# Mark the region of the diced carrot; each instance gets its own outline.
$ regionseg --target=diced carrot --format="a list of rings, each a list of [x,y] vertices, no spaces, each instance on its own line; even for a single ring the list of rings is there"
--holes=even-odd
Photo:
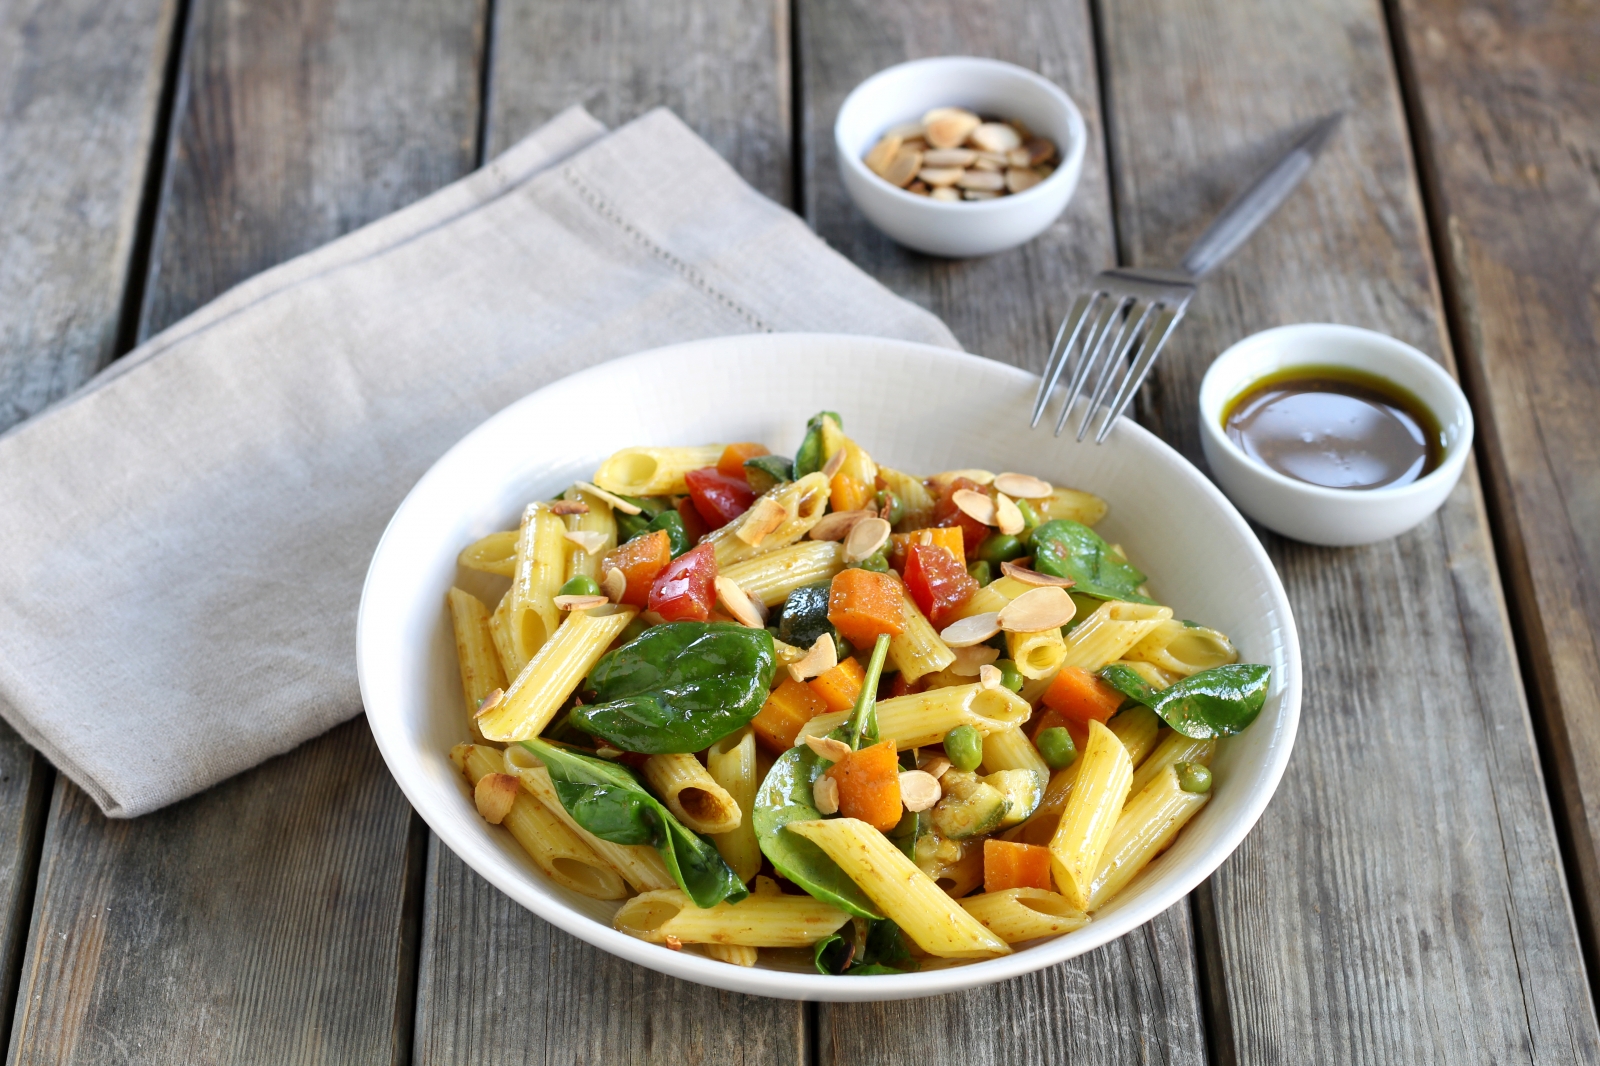
[[[807,683],[812,691],[826,706],[829,711],[843,711],[852,709],[858,697],[865,678],[865,672],[858,660],[852,657],[846,657],[835,666]]]
[[[647,606],[652,583],[671,561],[671,542],[666,530],[657,530],[646,535],[637,537],[621,545],[605,556],[601,566],[602,575],[614,567],[621,570],[627,582],[622,602],[642,608]]]
[[[827,712],[828,706],[805,684],[787,676],[775,691],[771,693],[760,710],[750,723],[757,737],[776,753],[783,753],[793,746],[800,731],[813,717]]]
[[[830,504],[835,512],[841,512],[865,509],[871,500],[873,493],[872,487],[847,473],[842,472],[835,474],[831,482]]]
[[[769,450],[763,445],[751,442],[742,442],[727,445],[717,464],[718,471],[726,476],[743,478],[746,476],[743,467],[744,462],[749,459],[770,454]]]
[[[903,598],[901,585],[894,576],[852,567],[839,572],[831,581],[828,619],[845,638],[858,647],[870,647],[879,634],[896,635],[904,631]]]
[[[889,560],[892,567],[898,571],[903,571],[908,547],[912,543],[926,542],[946,549],[964,569],[967,565],[965,559],[964,540],[961,529],[951,527],[917,529],[904,533],[891,534],[892,553]]]
[[[984,892],[998,892],[1013,888],[1033,888],[1051,891],[1050,848],[989,838],[984,841],[983,857],[984,865]]]
[[[1105,722],[1117,711],[1124,701],[1123,695],[1091,673],[1081,667],[1063,667],[1042,697],[1043,702],[1066,719],[1085,725],[1091,721]]]
[[[899,781],[899,767],[895,742],[891,739],[846,754],[827,771],[827,775],[835,780],[838,786],[840,816],[862,820],[884,832],[896,827],[902,815],[902,802]]]

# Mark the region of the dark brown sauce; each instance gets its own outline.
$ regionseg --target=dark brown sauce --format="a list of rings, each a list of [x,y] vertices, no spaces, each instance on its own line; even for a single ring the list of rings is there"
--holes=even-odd
[[[1410,484],[1439,467],[1445,444],[1436,418],[1416,397],[1381,377],[1342,367],[1304,366],[1278,371],[1259,380],[1229,403],[1223,414],[1223,428],[1230,439],[1255,460],[1288,477],[1319,486],[1348,489],[1372,489]]]

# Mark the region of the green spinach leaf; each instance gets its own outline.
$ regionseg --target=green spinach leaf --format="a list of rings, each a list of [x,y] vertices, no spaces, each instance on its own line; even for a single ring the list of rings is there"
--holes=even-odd
[[[796,455],[793,466],[793,477],[798,479],[821,469],[824,464],[822,420],[829,417],[842,428],[842,420],[836,412],[823,411],[814,416],[808,421],[806,433]]]
[[[1270,666],[1256,664],[1231,664],[1196,673],[1158,691],[1128,667],[1115,665],[1105,667],[1099,676],[1130,699],[1149,707],[1178,733],[1197,740],[1239,733],[1254,721],[1263,707],[1270,679]]]
[[[794,821],[815,820],[824,817],[813,804],[813,785],[829,765],[803,744],[779,756],[757,793],[752,821],[761,850],[779,873],[818,899],[860,918],[882,918],[875,906],[819,846],[797,834],[785,832],[785,826]]]
[[[1032,533],[1033,568],[1042,574],[1074,580],[1073,591],[1100,598],[1145,603],[1155,603],[1135,590],[1146,581],[1146,575],[1112,553],[1108,544],[1089,527],[1070,519],[1056,519],[1038,526]]]
[[[672,558],[676,559],[694,546],[686,530],[681,516],[676,509],[661,511],[646,527],[644,533],[664,530],[669,535],[670,551]]]

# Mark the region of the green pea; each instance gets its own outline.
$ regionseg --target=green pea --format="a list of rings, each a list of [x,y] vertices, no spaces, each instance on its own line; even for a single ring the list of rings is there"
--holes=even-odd
[[[944,749],[953,766],[958,770],[968,772],[976,770],[983,761],[983,737],[973,726],[964,724],[956,727],[948,732],[944,740]]]
[[[577,575],[566,582],[559,590],[559,595],[568,596],[586,595],[588,596],[601,595],[602,591],[595,580],[585,575]]]
[[[989,534],[977,548],[977,559],[994,564],[1018,558],[1027,553],[1024,544],[1017,537],[1001,533]]]
[[[889,563],[882,549],[858,563],[851,564],[854,568],[858,568],[880,573],[889,571]]]
[[[873,506],[881,515],[886,504],[889,512],[884,516],[891,526],[898,524],[904,516],[904,507],[902,502],[896,494],[888,490],[881,490],[875,496]]]
[[[998,660],[994,664],[1001,672],[1003,686],[1014,692],[1019,692],[1023,686],[1024,679],[1013,660],[1003,658]]]
[[[994,580],[993,570],[987,561],[978,561],[968,565],[968,574],[978,582],[980,587],[986,586]]]
[[[1212,773],[1205,764],[1190,762],[1179,762],[1174,765],[1174,769],[1177,773],[1180,787],[1185,792],[1200,794],[1208,793],[1212,786]]]
[[[1014,501],[1023,518],[1025,531],[1029,533],[1040,524],[1040,520],[1036,512],[1028,501],[1024,499]]]
[[[1071,765],[1077,757],[1076,746],[1068,730],[1063,727],[1057,726],[1042,730],[1034,739],[1035,746],[1051,770],[1059,770]]]

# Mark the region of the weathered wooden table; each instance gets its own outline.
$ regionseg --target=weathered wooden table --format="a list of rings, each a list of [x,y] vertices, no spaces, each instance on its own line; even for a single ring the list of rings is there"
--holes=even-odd
[[[759,189],[802,214],[829,242],[894,289],[942,315],[970,350],[1036,369],[1070,292],[1105,264],[1169,262],[1224,200],[1306,120],[1341,107],[1349,120],[1303,190],[1200,294],[1139,406],[1142,421],[1199,463],[1193,398],[1208,359],[1249,331],[1317,319],[1378,328],[1456,368],[1479,416],[1478,460],[1440,515],[1395,542],[1348,550],[1315,549],[1263,535],[1295,603],[1309,675],[1299,744],[1276,798],[1246,843],[1195,896],[1124,940],[1041,974],[959,996],[866,1006],[811,1006],[730,995],[670,980],[597,952],[509,903],[436,842],[400,796],[360,720],[195,799],[134,822],[112,822],[8,731],[0,749],[0,1016],[14,1063],[622,1063],[1600,1062],[1591,984],[1600,888],[1600,5],[1576,0],[588,0],[0,0],[0,429],[26,418],[135,344],[251,274],[393,210],[465,173],[574,100],[615,125],[658,103],[673,107]],[[1041,71],[1076,97],[1093,133],[1081,186],[1065,217],[1030,246],[982,261],[938,262],[893,247],[850,207],[835,175],[830,121],[846,91],[879,67],[940,52],[995,55]]]

